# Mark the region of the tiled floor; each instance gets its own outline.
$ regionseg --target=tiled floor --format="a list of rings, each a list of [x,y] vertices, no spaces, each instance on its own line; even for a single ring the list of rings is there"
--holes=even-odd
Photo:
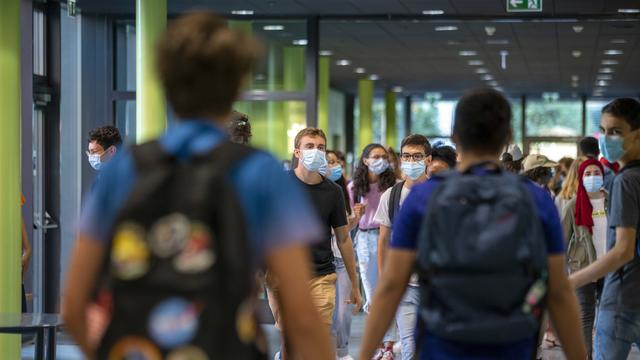
[[[68,338],[63,335],[59,337],[59,344],[57,348],[56,360],[80,360],[84,359],[77,347],[71,344]],[[363,315],[359,315],[353,318],[351,340],[349,346],[351,355],[355,358],[361,341],[364,329],[364,321],[365,319]],[[279,335],[276,329],[272,325],[262,326],[269,340],[270,348],[270,360],[279,347],[280,342]],[[565,359],[560,348],[549,350],[545,350],[542,357],[546,360],[560,360]],[[22,359],[30,360],[34,358],[34,346],[32,345],[25,346],[22,352]],[[640,360],[640,354],[637,348],[634,348],[628,360]]]

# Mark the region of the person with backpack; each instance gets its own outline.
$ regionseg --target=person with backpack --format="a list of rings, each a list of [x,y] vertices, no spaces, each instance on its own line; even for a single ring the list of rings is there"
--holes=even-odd
[[[414,134],[406,137],[401,144],[401,169],[406,180],[398,183],[384,192],[381,197],[379,205],[374,219],[380,224],[380,235],[378,241],[378,270],[382,273],[384,257],[391,233],[394,219],[412,187],[427,180],[427,175],[426,171],[431,161],[431,147],[427,138],[422,135]],[[413,359],[415,347],[414,337],[415,323],[419,298],[417,278],[410,281],[395,317],[395,324],[391,325],[397,327],[402,349],[402,359],[407,360]],[[393,359],[393,342],[383,343],[383,354],[388,353],[386,359]]]
[[[440,145],[432,149],[431,155],[432,159],[427,168],[427,177],[430,178],[434,175],[443,171],[455,168],[457,161],[457,153],[453,147],[444,145]]]
[[[414,269],[418,270],[421,298],[417,334],[417,359],[531,359],[535,354],[542,312],[548,308],[568,360],[584,359],[586,355],[584,341],[580,335],[578,303],[567,279],[561,226],[558,214],[548,192],[529,181],[501,169],[498,162],[502,149],[512,136],[510,104],[501,93],[490,89],[470,91],[462,97],[456,107],[453,131],[453,138],[460,155],[457,171],[448,172],[413,187],[395,219],[393,235],[365,329],[360,359],[369,359],[390,323]]]
[[[86,201],[80,221],[78,237],[71,258],[62,307],[65,326],[87,357],[100,359],[163,358],[265,359],[266,342],[256,321],[255,270],[264,265],[279,277],[284,326],[289,334],[289,345],[306,359],[327,359],[335,357],[328,330],[315,326],[321,320],[312,303],[307,285],[310,278],[308,247],[323,235],[315,213],[302,190],[271,155],[230,141],[227,132],[232,105],[257,58],[259,45],[245,33],[228,28],[224,19],[208,12],[194,12],[173,20],[159,40],[157,69],[168,101],[180,120],[158,139],[125,150],[105,167],[102,181]],[[95,345],[87,341],[86,307],[97,291],[108,291],[111,313],[105,334]]]
[[[570,274],[580,270],[603,256],[606,251],[607,218],[606,205],[606,194],[603,189],[604,177],[604,170],[602,164],[594,158],[588,158],[579,164],[578,173],[578,189],[575,197],[568,201],[561,212],[561,216],[564,232],[564,238],[568,241],[567,250],[567,261]],[[576,290],[581,309],[582,326],[589,358],[591,358],[592,341],[596,306],[602,291],[603,283],[602,279],[596,282],[592,282]]]
[[[620,98],[608,103],[602,110],[599,141],[603,156],[611,163],[620,163],[621,169],[608,190],[609,196],[608,212],[607,251],[600,258],[570,276],[570,281],[577,290],[604,277],[604,287],[599,303],[595,327],[594,352],[594,359],[621,360],[628,358],[632,344],[640,345],[640,266],[640,102],[630,98]]]

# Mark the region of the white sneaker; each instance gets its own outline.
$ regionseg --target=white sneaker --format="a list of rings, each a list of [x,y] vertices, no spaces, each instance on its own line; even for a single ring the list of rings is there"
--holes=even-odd
[[[354,360],[353,357],[349,356],[351,355],[347,355],[342,357],[337,357],[337,360]]]
[[[274,360],[281,360],[281,352],[280,351],[278,352],[274,355]]]

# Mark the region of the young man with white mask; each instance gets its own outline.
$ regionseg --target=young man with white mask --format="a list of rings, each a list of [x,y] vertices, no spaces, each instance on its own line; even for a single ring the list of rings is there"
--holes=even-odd
[[[320,169],[327,166],[326,155],[326,137],[322,129],[312,128],[307,128],[300,131],[295,138],[295,145],[294,156],[297,160],[297,165],[290,174],[294,177],[306,191],[320,221],[324,226],[323,238],[310,247],[314,269],[314,275],[309,284],[312,300],[327,330],[330,331],[335,306],[336,282],[336,272],[331,244],[332,230],[336,237],[336,241],[351,282],[351,292],[348,302],[356,305],[356,309],[360,308],[362,302],[357,280],[353,247],[348,227],[346,206],[342,190],[334,183],[320,174]],[[269,292],[269,300],[277,325],[280,317],[277,301],[278,297],[278,279],[271,278],[268,274],[267,281]]]
[[[399,183],[388,189],[382,194],[375,218],[380,225],[380,233],[378,241],[378,269],[381,274],[384,262],[384,258],[391,235],[394,218],[413,186],[427,180],[427,169],[431,162],[431,145],[424,135],[414,134],[406,137],[401,144],[401,163],[400,167],[405,176],[405,181]],[[410,360],[414,358],[415,348],[415,331],[419,299],[417,276],[414,275],[407,288],[396,314],[395,321],[401,343],[402,353],[401,359]],[[388,342],[383,345],[382,359],[392,359],[392,343]]]

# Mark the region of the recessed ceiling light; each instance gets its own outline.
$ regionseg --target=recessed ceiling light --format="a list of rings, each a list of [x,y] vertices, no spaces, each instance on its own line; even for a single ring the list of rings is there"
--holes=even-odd
[[[606,55],[622,55],[624,52],[621,50],[605,50],[604,53]]]
[[[572,75],[571,77],[572,81],[575,81],[573,82],[579,81],[579,76],[577,75]]]
[[[460,51],[459,54],[461,56],[476,56],[477,54],[477,52],[476,51],[464,50],[462,51]]]
[[[509,44],[509,40],[505,39],[491,39],[487,40],[487,42],[488,45],[507,45]]]
[[[436,28],[435,26],[435,31],[457,31],[458,29],[458,27],[456,26],[437,26]]]
[[[619,14],[620,13],[629,14],[636,14],[640,13],[640,9],[636,8],[620,8],[622,9],[618,9]]]
[[[233,10],[230,12],[234,15],[253,15],[254,13],[254,11],[252,10]]]
[[[485,26],[484,29],[487,35],[489,36],[493,36],[495,33],[496,32],[496,28],[492,26]]]
[[[487,74],[489,71],[485,68],[477,68],[475,71],[476,73],[481,74]]]
[[[400,86],[397,86],[393,87],[392,91],[398,93],[402,92],[403,90],[404,89]]]
[[[424,15],[440,15],[444,14],[444,10],[434,9],[432,10],[423,10],[422,13]]]
[[[572,56],[576,58],[579,58],[582,54],[582,52],[578,50],[575,50],[571,52]]]
[[[332,56],[333,54],[334,53],[330,50],[321,50],[320,52],[319,50],[319,55],[322,56]]]
[[[341,66],[347,66],[351,64],[351,61],[346,59],[343,59],[336,61],[336,65]]]
[[[380,77],[376,74],[371,74],[369,77],[369,79],[374,81],[379,80]]]
[[[294,45],[298,45],[303,46],[307,45],[308,41],[305,39],[296,39],[298,40],[293,40],[292,43]]]
[[[267,25],[262,28],[266,31],[279,31],[284,30],[284,26],[282,25]]]
[[[599,73],[607,74],[614,73],[614,70],[611,68],[601,68],[600,70],[599,68]]]
[[[575,82],[573,84],[572,82],[572,87],[575,88],[579,87],[579,84]]]
[[[600,63],[603,65],[617,65],[620,63],[616,60],[604,60]]]
[[[572,27],[575,33],[580,33],[584,30],[584,26],[580,25],[575,25]]]
[[[599,80],[611,80],[613,79],[612,75],[600,74],[599,74],[596,79]]]
[[[609,86],[609,85],[608,81],[602,80],[598,80],[596,83],[596,85],[601,87],[608,86]]]
[[[489,81],[491,82],[486,83],[490,86],[494,87],[499,86],[498,82],[496,81]]]
[[[493,76],[489,74],[486,74],[482,76],[481,79],[485,81],[490,81],[494,80],[494,77]]]
[[[447,40],[447,45],[452,46],[461,45],[462,43],[463,42],[453,40],[449,40],[448,42]]]
[[[627,42],[627,40],[623,39],[615,39],[611,40],[611,43],[614,44],[626,44]]]
[[[468,63],[468,65],[473,66],[480,66],[484,65],[483,61],[479,60],[470,60]]]
[[[361,67],[359,67],[354,70],[356,72],[354,73],[362,74],[366,73],[366,69]]]

